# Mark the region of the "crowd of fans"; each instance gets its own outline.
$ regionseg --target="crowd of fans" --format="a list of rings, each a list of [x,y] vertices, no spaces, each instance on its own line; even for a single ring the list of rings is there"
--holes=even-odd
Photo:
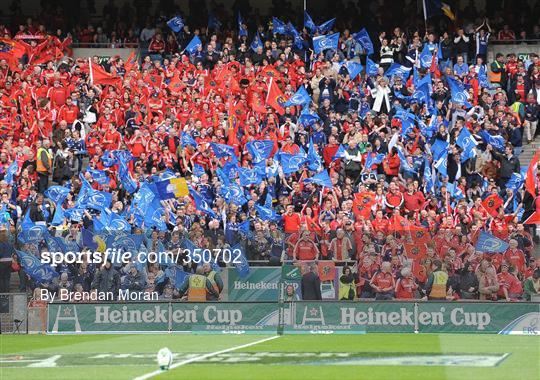
[[[89,247],[82,236],[85,231],[95,235],[104,234],[102,225],[119,218],[126,234],[143,235],[141,250],[154,251],[186,248],[186,242],[202,248],[226,248],[239,244],[250,261],[279,266],[284,261],[334,260],[352,266],[357,296],[381,299],[422,297],[453,299],[518,300],[539,292],[535,223],[523,224],[540,210],[536,159],[530,164],[527,181],[519,157],[524,144],[531,143],[540,131],[540,62],[534,54],[525,61],[511,54],[487,63],[487,46],[492,26],[485,20],[474,30],[406,31],[397,27],[374,38],[376,51],[367,58],[367,48],[347,29],[341,29],[337,50],[329,48],[315,55],[309,30],[302,30],[300,44],[290,36],[273,33],[272,23],[261,23],[247,35],[238,36],[236,27],[216,33],[205,29],[175,33],[149,24],[140,31],[130,30],[119,44],[143,42],[139,58],[70,59],[70,42],[60,30],[49,35],[44,28],[27,25],[17,33],[42,33],[43,40],[7,39],[17,35],[2,25],[6,55],[18,48],[26,50],[17,61],[0,55],[0,126],[2,133],[0,158],[2,209],[0,236],[2,252],[0,293],[9,289],[10,272],[18,270],[21,290],[41,286],[79,291],[127,289],[158,292],[166,297],[180,297],[173,277],[167,277],[164,265],[58,265],[54,270],[59,274],[52,282],[41,283],[27,274],[20,262],[19,251],[37,255],[50,247],[47,238],[37,242],[19,239],[27,226],[46,225],[49,236],[62,237],[82,250]],[[150,184],[173,177],[186,177],[190,194],[150,204],[159,194],[148,189]],[[503,252],[479,251],[477,242],[482,231],[510,245]],[[73,36],[80,41],[112,43],[114,37],[89,28]],[[87,207],[82,199],[88,191],[112,194],[105,207]],[[283,105],[302,87],[311,99],[307,105]],[[256,141],[272,141],[271,149],[260,158],[250,144]],[[61,200],[46,192],[55,184],[70,190]],[[447,275],[444,292],[431,293],[441,271]],[[203,43],[191,53],[183,50],[196,33]],[[455,80],[468,98],[459,102],[450,89]],[[346,62],[361,63],[366,68],[353,78]],[[429,97],[417,98],[417,86],[428,81]],[[179,261],[178,267],[193,274],[198,265]],[[464,146],[461,136],[467,132],[476,143],[473,148]],[[431,55],[430,65],[420,62],[426,47]],[[143,213],[160,208],[158,220]],[[403,69],[388,76],[397,63]],[[262,44],[250,44],[257,34]],[[14,173],[8,173],[14,161],[18,163]],[[377,64],[371,72],[368,59]],[[200,274],[214,271],[207,266]]]

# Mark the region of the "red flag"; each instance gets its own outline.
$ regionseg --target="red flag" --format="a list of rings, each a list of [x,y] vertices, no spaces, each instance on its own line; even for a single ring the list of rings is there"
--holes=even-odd
[[[69,57],[70,57],[73,55],[73,51],[71,48],[71,46],[73,42],[73,40],[71,36],[67,36],[61,43],[61,46],[62,50],[66,52]]]
[[[374,192],[364,192],[355,194],[353,204],[353,211],[355,215],[359,215],[366,219],[370,216],[372,209],[371,211],[372,206],[376,203],[375,196]]]
[[[168,89],[174,94],[178,93],[183,89],[186,87],[186,86],[178,76],[173,76],[173,77],[169,83],[168,85]]]
[[[161,89],[162,84],[163,80],[162,76],[157,74],[150,74],[146,76],[145,81],[149,86],[158,90]]]
[[[213,90],[215,94],[217,90],[221,88],[221,83],[220,81],[213,78],[210,75],[205,77],[204,86],[204,91],[206,96],[211,90]]]
[[[237,121],[241,122],[245,121],[247,115],[247,111],[242,102],[238,102],[235,104],[232,100],[229,104],[229,111],[228,109],[229,115],[230,115],[235,117]]]
[[[540,224],[540,213],[537,211],[536,211],[526,220],[522,223],[525,225],[536,224]]]
[[[317,264],[320,281],[333,281],[335,278],[336,273],[335,272],[335,263],[332,261],[328,261],[324,260],[326,261],[319,261]]]
[[[434,54],[432,60],[430,68],[430,72],[437,78],[439,78],[441,77],[441,73],[438,67],[438,63],[437,54]]]
[[[280,75],[280,73],[275,69],[271,66],[266,66],[261,72],[262,75],[268,78],[278,78]]]
[[[496,217],[498,214],[498,210],[503,204],[503,200],[496,194],[492,194],[482,201],[482,204],[485,209],[491,216]]]
[[[4,53],[8,53],[16,59],[20,59],[27,51],[25,44],[19,41],[4,38],[0,38],[0,45],[3,45],[0,50]]]
[[[90,80],[93,85],[111,85],[115,86],[120,84],[121,78],[118,77],[111,74],[106,71],[99,65],[94,64],[89,57],[89,66]]]
[[[249,105],[252,111],[259,113],[266,113],[266,108],[262,100],[260,94],[254,91],[250,91],[249,96]]]
[[[409,227],[410,233],[410,235],[413,242],[420,244],[428,243],[431,239],[431,237],[428,229],[423,227],[413,225]]]
[[[129,73],[134,67],[138,66],[137,57],[136,59],[136,54],[135,49],[129,56],[126,60],[124,66],[126,73]]]
[[[525,188],[534,198],[537,194],[537,183],[538,163],[540,160],[540,149],[536,151],[536,152],[529,165],[525,181]]]
[[[425,258],[427,254],[427,248],[425,243],[420,243],[415,241],[411,243],[403,243],[404,250],[407,257],[415,261],[419,261]]]
[[[277,85],[273,80],[272,77],[269,82],[267,98],[266,99],[266,104],[271,106],[273,108],[282,116],[285,112],[283,105],[286,100],[282,92]]]
[[[419,282],[424,283],[427,281],[427,271],[425,267],[418,262],[414,261],[412,267],[412,272],[416,278]]]

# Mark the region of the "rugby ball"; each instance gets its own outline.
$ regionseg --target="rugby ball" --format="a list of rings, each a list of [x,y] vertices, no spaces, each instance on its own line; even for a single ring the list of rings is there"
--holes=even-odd
[[[158,351],[157,356],[157,361],[159,366],[161,370],[168,370],[170,366],[172,363],[173,355],[171,351],[167,348],[163,348]]]

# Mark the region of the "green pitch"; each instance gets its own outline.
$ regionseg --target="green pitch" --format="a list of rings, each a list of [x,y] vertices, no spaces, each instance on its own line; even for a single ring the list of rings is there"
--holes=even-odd
[[[505,379],[540,379],[540,339],[536,336],[517,336],[453,334],[437,335],[433,334],[289,335],[277,337],[254,335],[145,335],[74,335],[54,336],[32,335],[0,335],[0,379],[62,379],[91,380],[148,378],[155,379],[296,379],[377,379],[476,379]],[[155,355],[161,347],[168,347],[175,355],[172,369],[163,373],[156,373]]]

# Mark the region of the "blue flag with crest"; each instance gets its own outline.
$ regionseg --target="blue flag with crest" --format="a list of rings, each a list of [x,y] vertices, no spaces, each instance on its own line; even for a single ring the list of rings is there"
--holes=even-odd
[[[41,263],[40,259],[33,255],[23,251],[17,250],[17,255],[20,263],[24,270],[27,275],[31,278],[38,284],[49,283],[59,276],[59,275],[50,265]]]
[[[494,253],[504,253],[508,249],[509,245],[508,243],[504,241],[485,231],[481,231],[477,241],[476,248],[479,252],[489,253],[493,254]]]
[[[318,54],[328,49],[337,50],[338,47],[340,32],[329,35],[325,35],[319,36],[313,38],[313,42],[314,52]]]
[[[48,188],[44,191],[44,195],[52,201],[57,205],[62,204],[67,197],[67,196],[70,192],[70,189],[66,187],[54,185]]]
[[[195,35],[185,48],[184,51],[188,52],[190,55],[195,53],[196,52],[198,48],[202,46],[202,42],[198,36],[196,35]]]
[[[270,157],[274,147],[274,141],[270,140],[256,140],[247,142],[246,147],[248,151],[252,157],[254,163],[257,163],[263,161],[269,157]]]
[[[303,106],[307,104],[311,103],[312,100],[307,91],[303,85],[300,85],[300,86],[296,92],[296,93],[291,96],[291,97],[282,105],[286,107],[289,106]]]
[[[356,41],[358,41],[368,56],[374,53],[374,47],[370,37],[366,29],[364,28],[359,31],[359,32],[354,34],[353,37]]]
[[[311,183],[319,185],[323,187],[329,188],[333,188],[333,185],[330,177],[327,170],[326,169],[316,174],[309,178],[304,179],[304,183]]]
[[[167,25],[173,32],[177,33],[181,31],[184,26],[184,23],[181,17],[177,16],[176,16],[167,21]]]

